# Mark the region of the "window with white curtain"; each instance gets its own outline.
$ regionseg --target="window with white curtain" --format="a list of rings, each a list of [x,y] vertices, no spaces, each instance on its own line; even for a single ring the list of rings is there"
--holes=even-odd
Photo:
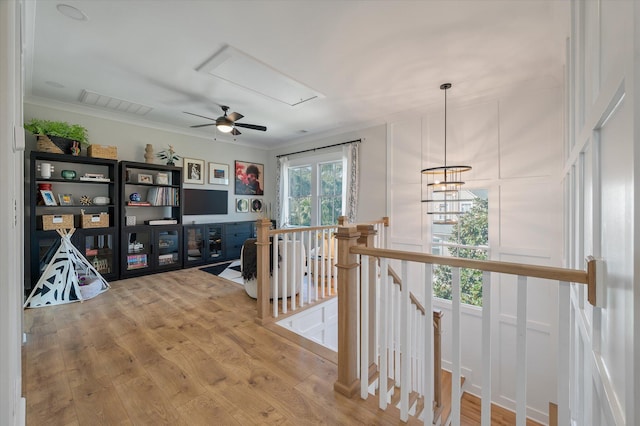
[[[337,224],[338,217],[344,214],[345,199],[346,193],[343,183],[346,179],[344,161],[342,152],[336,152],[319,155],[307,156],[289,160],[287,165],[282,170],[285,185],[283,194],[286,199],[283,208],[287,226],[317,226]]]

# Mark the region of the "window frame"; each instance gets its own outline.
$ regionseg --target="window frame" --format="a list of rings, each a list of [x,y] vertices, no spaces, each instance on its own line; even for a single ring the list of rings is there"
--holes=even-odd
[[[342,214],[344,215],[346,203],[346,183],[347,179],[346,162],[342,150],[297,157],[289,160],[287,166],[287,170],[285,175],[288,179],[290,169],[300,167],[311,166],[311,222],[310,226],[319,226],[321,217],[320,194],[320,189],[319,169],[321,164],[340,162],[342,163],[342,192],[341,190]],[[295,226],[288,223],[290,202],[287,202],[285,216],[287,219],[287,226]],[[287,181],[285,198],[289,199],[289,189]]]

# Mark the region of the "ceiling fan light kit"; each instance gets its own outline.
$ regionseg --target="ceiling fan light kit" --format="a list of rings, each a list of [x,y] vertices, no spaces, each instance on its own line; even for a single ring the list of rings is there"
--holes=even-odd
[[[242,114],[235,112],[228,114],[229,106],[221,105],[224,115],[217,118],[208,117],[184,111],[186,112],[184,113],[214,121],[211,123],[189,126],[192,128],[197,128],[215,125],[218,130],[223,133],[230,133],[235,136],[242,133],[236,127],[246,128],[254,130],[263,131],[267,130],[266,126],[242,123],[236,123],[236,121],[241,119],[244,117]]]
[[[445,95],[444,124],[444,164],[441,166],[426,168],[421,171],[423,179],[423,191],[425,187],[424,180],[426,178],[426,185],[427,195],[426,199],[423,197],[422,201],[427,203],[427,214],[434,215],[433,224],[439,224],[452,225],[458,223],[458,216],[464,213],[461,202],[472,200],[461,198],[461,189],[465,182],[462,179],[462,173],[471,170],[472,166],[460,165],[447,165],[447,99],[446,91],[452,87],[452,83],[445,83],[440,86],[440,90],[444,90]]]

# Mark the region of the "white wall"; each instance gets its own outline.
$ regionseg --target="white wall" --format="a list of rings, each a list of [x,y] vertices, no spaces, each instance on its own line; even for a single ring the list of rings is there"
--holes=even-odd
[[[235,207],[234,182],[233,177],[235,160],[265,164],[267,157],[267,151],[230,142],[216,141],[183,133],[178,130],[162,129],[140,122],[121,121],[128,120],[129,116],[123,116],[122,120],[107,118],[89,108],[84,109],[62,105],[48,105],[41,102],[37,103],[26,101],[25,106],[25,121],[35,118],[66,121],[73,124],[80,124],[87,128],[90,142],[96,144],[118,146],[118,160],[145,162],[144,156],[146,144],[152,144],[156,153],[172,145],[179,156],[182,157],[205,160],[205,185],[185,184],[183,188],[228,190],[228,215],[184,216],[184,223],[201,223],[258,220],[260,213],[237,213]],[[208,162],[228,164],[230,173],[229,185],[218,185],[208,184]],[[263,198],[265,205],[274,199],[275,193],[270,189],[265,188],[265,194]],[[262,178],[265,183],[275,178],[265,166],[265,172]],[[29,133],[27,151],[35,148],[35,138]],[[162,164],[161,159],[156,159],[156,164]],[[175,164],[182,167],[182,160]],[[239,194],[238,198],[248,198]]]
[[[22,178],[23,154],[14,138],[14,127],[21,128],[22,118],[22,88],[20,50],[19,3],[14,1],[0,1],[0,200],[0,241],[4,242],[0,246],[0,339],[2,343],[0,351],[0,425],[21,425],[25,423],[24,400],[20,398],[22,393],[21,368],[21,344],[22,328],[23,238]],[[22,139],[18,133],[18,142]]]
[[[562,122],[562,87],[555,86],[545,89],[515,91],[492,99],[476,100],[471,103],[455,98],[455,84],[448,95],[447,122],[447,164],[469,165],[474,168],[463,177],[467,188],[487,188],[489,192],[489,239],[491,259],[539,265],[560,266],[562,259],[562,194],[560,180],[563,129]],[[423,252],[429,252],[430,219],[422,199],[420,169],[443,164],[444,106],[389,123],[389,206],[392,225],[391,245],[394,249]],[[555,399],[556,309],[556,285],[529,279],[528,330],[529,341],[528,350],[528,416],[546,422],[548,403]],[[493,401],[510,408],[515,408],[515,278],[503,277],[493,282],[492,316],[493,376]],[[462,319],[462,372],[466,379],[465,387],[471,392],[479,395],[482,384],[481,360],[478,354],[482,337],[478,308],[464,307]],[[443,356],[445,367],[451,360],[450,332],[451,310],[449,302],[436,302],[437,306],[445,311],[444,319]],[[417,269],[410,281],[416,283],[424,282]],[[417,285],[411,289],[420,296],[424,293]]]

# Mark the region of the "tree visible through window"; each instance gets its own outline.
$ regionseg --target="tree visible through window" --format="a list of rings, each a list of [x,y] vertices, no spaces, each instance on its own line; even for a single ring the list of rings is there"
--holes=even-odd
[[[307,166],[293,167],[289,168],[288,174],[289,180],[288,184],[289,192],[289,201],[288,224],[298,226],[311,226],[311,165]]]
[[[472,200],[465,214],[460,215],[458,223],[454,225],[434,225],[433,240],[433,253],[446,256],[451,256],[470,259],[484,260],[488,259],[488,203],[486,190],[469,191],[469,196]],[[482,271],[464,268],[460,270],[461,290],[461,302],[482,307]],[[451,300],[451,267],[439,265],[433,269],[433,288],[435,297]]]
[[[343,213],[342,203],[343,163],[339,162],[324,163],[319,165],[320,187],[319,203],[320,207],[320,226],[337,224],[338,218]]]
[[[344,166],[342,160],[327,160],[325,156],[324,161],[308,159],[306,164],[292,166],[287,169],[288,183],[288,207],[287,216],[289,226],[312,226],[337,224],[338,217],[344,214],[343,209],[344,202],[343,197]]]

